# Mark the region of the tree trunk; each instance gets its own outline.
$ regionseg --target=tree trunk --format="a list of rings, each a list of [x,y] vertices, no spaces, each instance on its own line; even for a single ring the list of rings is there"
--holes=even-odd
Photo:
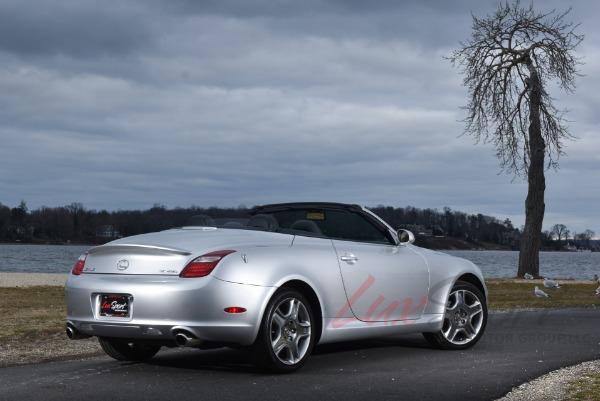
[[[529,149],[528,184],[528,192],[525,204],[525,226],[520,242],[518,277],[522,277],[527,273],[539,277],[539,255],[542,227],[545,209],[544,195],[545,189],[545,142],[541,132],[540,109],[542,90],[539,76],[534,66],[529,62],[530,81],[529,93],[530,97],[529,108]]]

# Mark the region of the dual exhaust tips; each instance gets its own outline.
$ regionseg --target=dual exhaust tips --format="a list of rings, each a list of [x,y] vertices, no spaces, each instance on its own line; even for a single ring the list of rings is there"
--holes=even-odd
[[[199,339],[191,333],[186,331],[180,330],[174,336],[176,344],[181,347],[200,347],[202,344],[202,340]],[[79,331],[71,324],[67,324],[65,329],[67,337],[72,340],[77,340],[92,337]]]

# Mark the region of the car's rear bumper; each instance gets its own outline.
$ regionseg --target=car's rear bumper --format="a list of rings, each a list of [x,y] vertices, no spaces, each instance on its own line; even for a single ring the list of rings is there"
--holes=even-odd
[[[169,341],[173,340],[177,331],[186,331],[203,341],[229,343],[248,345],[254,342],[266,304],[276,288],[241,284],[224,281],[211,277],[185,279],[173,276],[105,274],[83,274],[79,276],[69,276],[66,287],[67,309],[67,323],[85,335]],[[131,295],[130,318],[103,317],[99,315],[99,297],[102,293]],[[224,308],[235,306],[246,308],[246,312],[238,314],[225,313]]]

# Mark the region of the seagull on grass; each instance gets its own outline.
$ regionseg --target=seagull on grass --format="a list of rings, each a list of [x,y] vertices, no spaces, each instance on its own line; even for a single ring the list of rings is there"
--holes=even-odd
[[[535,279],[533,278],[535,277],[530,274],[529,273],[525,273],[524,276],[525,279],[530,280]]]
[[[600,287],[598,287],[595,292],[596,295],[600,295]]]
[[[535,286],[534,291],[535,296],[538,297],[543,297],[547,298],[551,297],[537,286]]]
[[[560,288],[560,286],[558,282],[557,281],[546,278],[544,278],[543,283],[545,288]]]

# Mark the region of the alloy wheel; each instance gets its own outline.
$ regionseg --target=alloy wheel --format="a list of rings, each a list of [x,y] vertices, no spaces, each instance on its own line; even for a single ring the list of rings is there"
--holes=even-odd
[[[484,320],[483,307],[481,301],[473,292],[464,289],[460,289],[451,293],[446,304],[446,310],[442,329],[442,333],[446,340],[453,344],[462,345],[469,343],[476,337],[481,329]]]
[[[310,344],[311,336],[311,323],[310,316],[306,307],[299,299],[291,297],[283,300],[274,308],[269,324],[271,345],[273,352],[279,361],[287,365],[293,365],[302,360],[306,354]]]

